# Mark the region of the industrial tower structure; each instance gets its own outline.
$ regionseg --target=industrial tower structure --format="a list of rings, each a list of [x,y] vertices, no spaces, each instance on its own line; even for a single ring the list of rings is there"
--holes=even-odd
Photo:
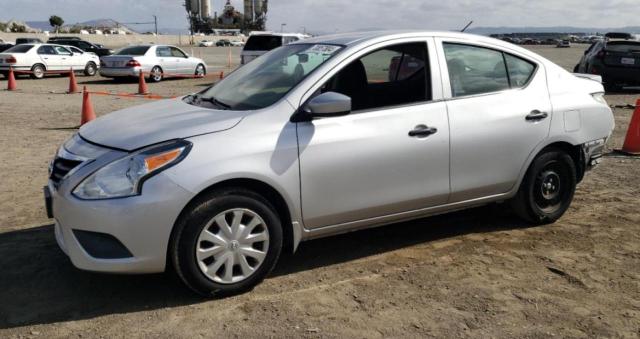
[[[224,6],[221,10],[221,15],[216,11],[212,18],[211,11],[212,7],[211,0],[184,0],[184,5],[187,12],[191,33],[212,33],[214,29],[239,29],[243,31],[264,30],[266,26],[266,22],[267,6],[268,0],[244,0],[244,13],[235,10],[234,6],[227,0]]]

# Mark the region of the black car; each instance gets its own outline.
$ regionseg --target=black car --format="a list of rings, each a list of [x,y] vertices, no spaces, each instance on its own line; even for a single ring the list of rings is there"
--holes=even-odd
[[[18,38],[17,37],[15,45],[24,44],[30,44],[43,43],[42,40],[41,40],[37,38]]]
[[[216,42],[216,46],[218,47],[231,46],[231,42],[229,40],[225,39],[221,39]]]
[[[640,85],[640,41],[633,35],[626,33],[607,33],[604,40],[594,42],[585,52],[579,63],[574,67],[574,72],[579,73],[583,73],[596,74],[602,77],[604,86],[607,91],[614,91],[624,86]]]
[[[113,54],[113,50],[108,49],[100,46],[80,39],[76,37],[70,37],[66,38],[62,37],[55,37],[48,40],[49,43],[53,43],[63,45],[73,46],[78,48],[86,52],[91,52],[96,54],[101,57]]]
[[[14,46],[13,44],[4,43],[0,43],[0,53]]]

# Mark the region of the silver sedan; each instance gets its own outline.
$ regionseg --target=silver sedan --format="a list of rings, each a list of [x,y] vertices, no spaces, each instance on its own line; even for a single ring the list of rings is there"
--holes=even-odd
[[[118,51],[113,55],[102,57],[100,74],[105,77],[132,77],[139,76],[140,71],[145,73],[150,81],[157,82],[161,81],[165,77],[198,77],[206,75],[207,67],[205,62],[201,59],[190,56],[179,48],[174,46],[164,45],[135,45],[126,47]]]
[[[367,32],[314,38],[277,48],[240,68],[214,86],[176,100],[159,101],[105,115],[86,125],[61,147],[52,164],[46,202],[55,221],[56,239],[77,268],[106,272],[160,272],[171,264],[187,286],[204,295],[237,293],[254,287],[271,271],[283,250],[295,250],[301,241],[498,202],[508,202],[521,218],[532,224],[549,224],[559,219],[570,206],[576,188],[586,172],[598,163],[614,126],[613,114],[603,97],[603,87],[597,76],[572,74],[529,50],[490,38],[450,32]]]

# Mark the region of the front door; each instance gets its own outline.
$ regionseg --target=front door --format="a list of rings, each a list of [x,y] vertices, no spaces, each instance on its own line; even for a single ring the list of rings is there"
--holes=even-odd
[[[426,42],[390,45],[367,54],[345,66],[322,87],[321,92],[333,91],[350,96],[352,100],[352,112],[347,116],[319,119],[298,124],[302,211],[305,228],[311,229],[391,215],[446,203],[449,193],[449,133],[446,104],[432,101],[432,83],[438,84],[440,79],[432,82]]]

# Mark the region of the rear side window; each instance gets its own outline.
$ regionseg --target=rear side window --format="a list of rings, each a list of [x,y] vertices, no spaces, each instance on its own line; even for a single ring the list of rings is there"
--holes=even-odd
[[[510,88],[506,65],[504,60],[503,53],[495,50],[481,47],[467,45],[448,43],[444,43],[444,50],[450,78],[452,93],[454,97],[494,92]]]
[[[244,50],[251,51],[268,51],[282,46],[282,40],[283,40],[281,36],[261,35],[254,35],[250,36],[245,45]]]
[[[37,50],[38,54],[49,55],[55,55],[57,54],[53,46],[51,46],[45,45],[47,46],[42,46]]]
[[[508,70],[509,77],[512,88],[520,88],[525,86],[533,75],[535,70],[535,65],[530,62],[520,58],[505,53],[505,58]]]
[[[161,57],[170,57],[172,56],[171,49],[168,47],[157,47],[156,50],[156,56]]]
[[[133,46],[131,47],[126,47],[117,52],[116,55],[126,55],[137,56],[141,56],[145,55],[148,50],[149,50],[150,46]]]
[[[34,46],[35,45],[17,45],[15,46],[10,48],[3,52],[6,53],[26,53],[31,50]]]

